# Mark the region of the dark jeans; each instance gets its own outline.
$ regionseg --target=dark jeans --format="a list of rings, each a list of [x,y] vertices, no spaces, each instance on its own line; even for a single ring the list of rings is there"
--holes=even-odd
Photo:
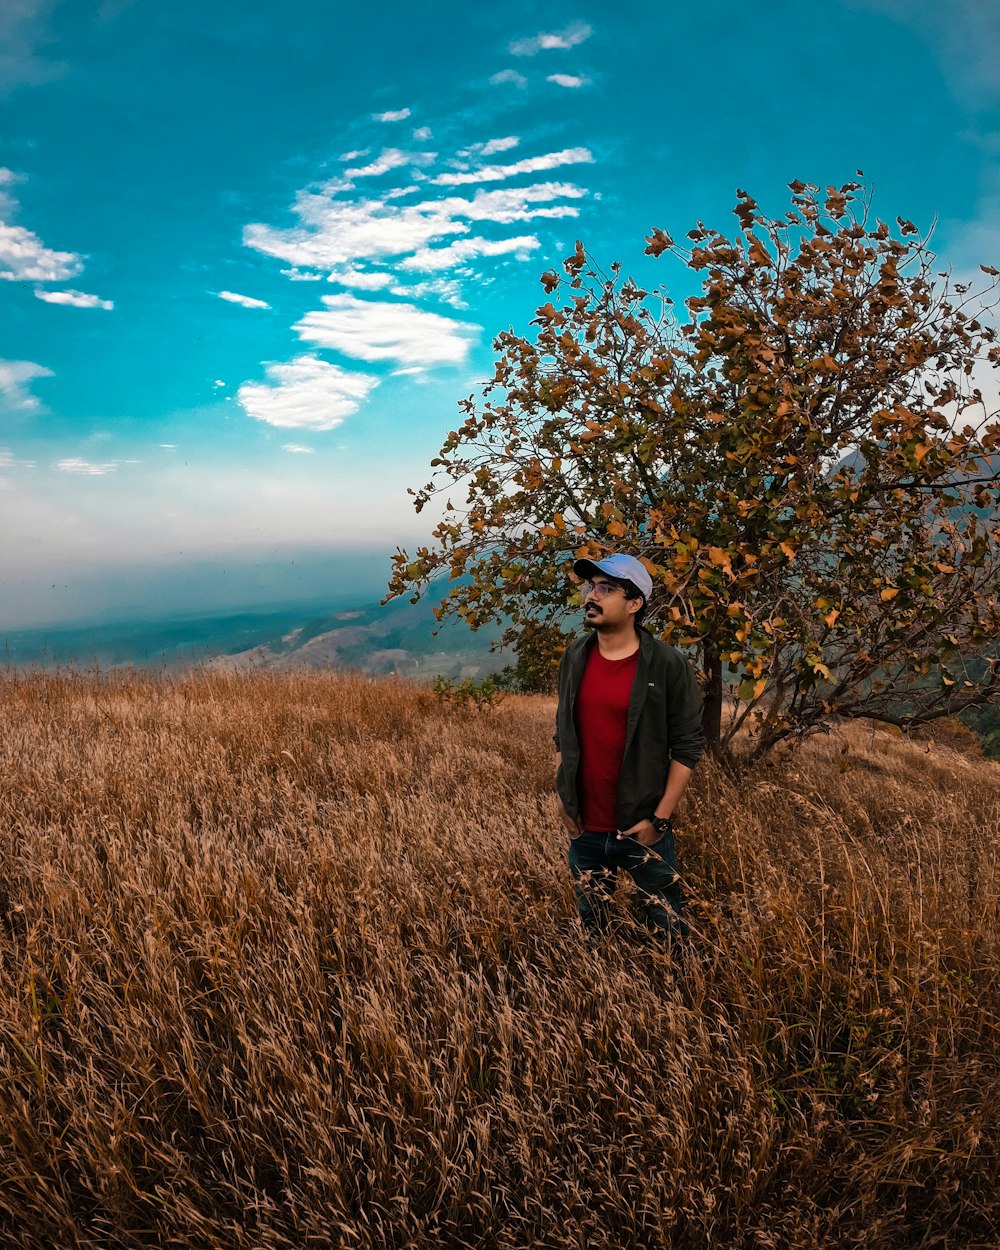
[[[569,861],[580,919],[586,932],[596,934],[606,929],[610,918],[610,904],[620,868],[630,873],[638,891],[637,919],[649,930],[661,936],[683,937],[686,931],[683,895],[676,868],[674,835],[670,830],[655,844],[646,847],[633,838],[619,840],[616,833],[597,833],[585,831],[569,842]]]

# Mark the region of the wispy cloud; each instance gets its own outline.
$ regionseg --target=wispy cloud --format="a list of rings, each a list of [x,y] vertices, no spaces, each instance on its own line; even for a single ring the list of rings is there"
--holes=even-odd
[[[34,291],[37,298],[49,303],[87,309],[94,309],[113,310],[114,306],[113,301],[104,299],[95,295],[73,290],[52,291],[40,289]]]
[[[33,380],[55,376],[50,369],[29,361],[17,360],[0,360],[0,399],[5,407],[16,410],[27,411],[35,411],[41,409],[41,404],[37,397],[31,394],[29,387]]]
[[[433,160],[435,154],[427,152],[413,152],[395,148],[389,148],[382,151],[376,159],[364,166],[345,169],[345,175],[348,179],[380,176],[394,169],[412,165],[424,165]]]
[[[269,364],[266,368],[268,383],[245,383],[238,389],[237,400],[250,417],[280,428],[324,431],[334,429],[355,412],[378,382],[378,378],[359,372],[351,372],[306,353],[286,363]]]
[[[322,297],[326,310],[310,312],[293,327],[303,340],[366,362],[393,360],[406,364],[453,364],[463,362],[480,327],[421,309],[410,303],[392,303],[360,300],[349,294]]]
[[[436,278],[408,285],[392,285],[389,293],[411,300],[420,300],[430,297],[441,300],[458,309],[465,309],[469,307],[462,295],[462,289],[458,280],[449,278]]]
[[[403,109],[372,114],[374,121],[385,123],[399,122],[408,119],[411,115],[411,111],[408,107]]]
[[[301,193],[294,207],[302,225],[283,231],[260,224],[249,225],[243,233],[246,245],[301,269],[318,269],[330,274],[352,267],[359,261],[379,261],[421,254],[434,243],[470,234],[470,222],[490,222],[498,225],[541,218],[559,218],[579,215],[575,205],[559,201],[581,199],[587,192],[571,183],[549,182],[491,191],[479,189],[471,199],[452,195],[405,205],[386,198],[350,201],[311,192]]]
[[[53,467],[60,471],[83,476],[102,476],[116,471],[122,462],[118,460],[100,463],[89,461],[76,457],[58,460]]]
[[[509,46],[510,53],[517,56],[533,56],[543,51],[568,49],[583,43],[591,35],[591,26],[582,22],[576,22],[557,32],[541,33],[534,37],[515,40]]]
[[[329,363],[321,357],[328,351],[364,365],[390,364],[394,371],[422,381],[435,368],[463,364],[481,332],[481,326],[440,312],[441,304],[464,310],[463,285],[490,283],[489,267],[528,259],[543,246],[539,235],[523,224],[576,217],[587,190],[571,181],[553,179],[509,186],[509,182],[568,165],[593,163],[594,157],[587,147],[569,147],[503,164],[486,159],[521,146],[517,135],[501,135],[474,143],[441,160],[435,152],[387,147],[336,176],[301,189],[291,206],[296,223],[286,229],[253,222],[244,229],[244,245],[284,262],[283,274],[296,281],[324,278],[345,290],[322,297],[322,306],[305,314],[291,327],[311,352],[288,363],[267,365],[265,382],[245,382],[236,396],[246,412],[256,419],[287,427],[329,429],[359,408],[379,379]],[[385,178],[378,193],[359,180]],[[370,150],[345,153],[345,164]]]
[[[38,85],[60,76],[67,68],[65,63],[45,60],[37,51],[45,38],[45,20],[49,11],[55,7],[56,0],[6,0],[0,8],[0,97],[5,96],[16,87]]]
[[[956,97],[977,111],[985,109],[987,102],[995,102],[1000,94],[1000,76],[996,70],[1000,59],[1000,10],[994,0],[953,0],[947,5],[921,4],[908,0],[850,0],[851,6],[885,15],[915,32],[938,61],[949,88]]]
[[[507,136],[490,140],[480,145],[475,149],[481,156],[488,156],[516,148],[520,142],[519,136]]]
[[[0,278],[12,281],[33,281],[48,282],[63,281],[80,273],[83,267],[82,259],[77,253],[58,251],[47,247],[35,233],[22,226],[12,224],[10,220],[17,210],[16,199],[8,192],[3,190],[0,194]],[[0,187],[10,187],[22,179],[12,171],[3,167],[0,171]]]
[[[0,223],[0,279],[15,281],[63,281],[79,274],[83,267],[80,257],[74,253],[57,251],[45,246],[37,235],[23,227]]]
[[[431,180],[434,185],[462,185],[483,182],[505,180],[519,175],[539,172],[574,163],[591,163],[594,159],[588,148],[576,147],[525,159],[511,164],[486,166],[477,170],[442,173]]]
[[[429,140],[432,136],[431,127],[424,126],[414,129],[413,138],[419,142],[423,142]]]
[[[294,267],[280,270],[281,275],[287,277],[293,281],[318,281],[322,280],[323,275],[314,272],[304,271]]]
[[[14,469],[34,469],[36,466],[36,462],[31,460],[18,459],[9,449],[0,449],[0,472],[7,471]]]
[[[282,449],[287,452],[295,454],[314,454],[314,448],[292,443],[288,443],[283,445]]]
[[[549,82],[564,88],[573,89],[577,89],[585,86],[588,82],[587,78],[567,74],[558,73],[547,76],[546,80]]]
[[[259,309],[270,309],[270,304],[264,301],[229,291],[218,291],[218,297],[229,302],[235,303],[243,307]]]
[[[365,271],[351,268],[332,271],[327,278],[328,282],[358,289],[371,290],[377,290],[384,289],[390,286],[394,280],[392,273],[385,270]]]
[[[493,85],[499,85],[510,84],[522,89],[527,86],[527,78],[516,70],[510,69],[506,69],[492,75],[488,81]]]
[[[541,246],[539,239],[532,235],[528,235],[499,240],[490,240],[482,238],[462,239],[442,248],[424,248],[399,263],[401,269],[423,272],[433,272],[451,268],[477,258],[516,254],[519,259],[526,259],[530,253]]]

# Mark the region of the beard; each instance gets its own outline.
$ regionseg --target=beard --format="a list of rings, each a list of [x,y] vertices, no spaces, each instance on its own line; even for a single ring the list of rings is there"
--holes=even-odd
[[[603,613],[597,608],[593,613],[585,612],[584,617],[584,628],[588,628],[592,629],[597,627],[603,623]]]

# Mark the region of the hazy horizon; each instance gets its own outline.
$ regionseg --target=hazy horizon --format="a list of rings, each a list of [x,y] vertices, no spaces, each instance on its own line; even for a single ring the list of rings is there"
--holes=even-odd
[[[143,564],[102,564],[65,570],[59,582],[50,585],[47,578],[17,581],[5,579],[0,604],[0,633],[150,622],[187,616],[197,618],[322,605],[369,604],[385,596],[390,568],[389,551],[297,551],[284,553],[240,552],[229,558],[208,556],[190,559],[150,561]]]

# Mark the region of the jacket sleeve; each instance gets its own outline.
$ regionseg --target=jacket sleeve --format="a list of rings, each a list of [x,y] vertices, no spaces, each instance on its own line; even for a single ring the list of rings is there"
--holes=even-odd
[[[553,741],[557,752],[560,752],[559,725],[559,713],[562,696],[562,683],[565,660],[565,651],[560,660],[557,676],[557,704],[555,716],[555,731],[553,735]]]
[[[678,651],[668,685],[667,704],[668,708],[671,758],[693,769],[704,754],[705,740],[702,722],[703,699],[693,667]]]

